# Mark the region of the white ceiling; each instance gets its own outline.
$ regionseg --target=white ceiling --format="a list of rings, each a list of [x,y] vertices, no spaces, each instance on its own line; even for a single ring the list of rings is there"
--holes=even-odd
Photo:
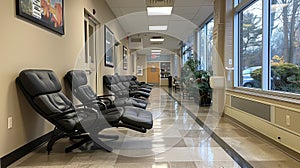
[[[134,35],[139,34],[137,35],[149,34],[148,25],[168,25],[168,31],[160,31],[159,33],[165,34],[167,38],[161,47],[161,48],[165,48],[168,50],[174,51],[175,48],[179,48],[178,42],[185,41],[188,37],[192,35],[194,30],[202,23],[212,14],[213,10],[213,0],[175,0],[173,10],[171,16],[148,16],[146,12],[146,0],[106,0],[110,8],[117,18],[119,22],[128,36]],[[144,48],[151,48],[151,44],[146,41],[144,43]]]

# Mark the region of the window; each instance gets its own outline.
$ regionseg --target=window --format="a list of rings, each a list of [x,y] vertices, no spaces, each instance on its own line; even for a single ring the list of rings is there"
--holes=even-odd
[[[198,57],[197,59],[200,61],[200,65],[202,65],[198,68],[209,71],[212,75],[212,59],[213,41],[213,34],[214,20],[212,19],[209,21],[199,30],[198,35],[198,45],[197,49]]]
[[[206,26],[204,26],[198,33],[198,43],[199,41],[198,46],[198,50],[197,55],[198,53],[198,59],[200,62],[200,66],[199,68],[203,70],[206,70],[206,62],[207,64],[206,59]]]
[[[268,90],[293,93],[300,93],[300,71],[299,67],[300,63],[300,0],[242,0],[235,0],[238,4],[235,8],[235,41],[238,41],[238,47],[235,48],[235,60],[236,64],[239,68],[237,73],[235,74],[236,86],[251,87],[259,88],[263,90]]]
[[[211,20],[207,25],[207,36],[206,34],[207,40],[207,71],[211,73],[209,74],[213,74],[212,66],[213,48],[213,34],[214,20]]]
[[[193,36],[190,36],[187,41],[183,44],[182,49],[182,62],[183,64],[181,65],[184,65],[186,61],[190,58],[194,58],[193,47],[194,43],[193,38]]]
[[[245,9],[239,12],[239,25],[238,23],[239,29],[239,68],[240,66],[239,72],[240,76],[239,77],[239,85],[247,87],[261,87],[256,84],[262,82],[255,82],[253,78],[249,75],[256,69],[261,68],[262,62],[262,9],[261,0],[249,6]],[[261,76],[262,75],[258,76],[258,80],[261,80]]]
[[[271,5],[270,22],[270,59],[271,81],[271,90],[285,91],[288,92],[300,93],[299,87],[300,75],[299,67],[300,63],[300,13],[300,0],[279,0],[275,1],[273,0]]]

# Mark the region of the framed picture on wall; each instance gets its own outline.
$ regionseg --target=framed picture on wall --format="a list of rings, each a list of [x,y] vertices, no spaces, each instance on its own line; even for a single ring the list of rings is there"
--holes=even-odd
[[[143,66],[139,65],[137,67],[137,76],[143,76]]]
[[[64,34],[64,0],[16,0],[16,13],[17,15],[27,19],[34,22],[55,32],[62,35]]]
[[[106,26],[104,26],[104,33],[105,31],[104,35],[105,39],[104,37],[105,43],[104,41],[105,45],[105,57],[104,55],[105,61],[105,66],[112,67],[114,67],[113,60],[114,60],[113,55],[114,57],[114,35],[112,31]]]
[[[123,70],[127,70],[128,68],[128,51],[126,47],[124,45],[123,48]]]

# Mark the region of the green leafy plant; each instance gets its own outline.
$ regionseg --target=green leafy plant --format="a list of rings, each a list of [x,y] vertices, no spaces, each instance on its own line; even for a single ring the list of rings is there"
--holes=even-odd
[[[271,62],[271,66],[272,86],[274,90],[277,90],[290,92],[299,93],[300,91],[300,68],[296,65],[291,63],[287,63],[285,62],[283,57],[280,57],[276,55],[272,58]],[[262,68],[254,70],[251,74],[250,74],[252,78],[256,80],[257,81],[261,81],[262,75]]]
[[[185,85],[187,90],[192,94],[194,95],[194,100],[200,104],[201,105],[210,105],[211,103],[211,95],[212,90],[210,86],[209,81],[210,76],[208,72],[203,70],[197,70],[201,62],[196,59],[190,58],[188,58],[181,71],[182,72],[181,76],[182,81]]]

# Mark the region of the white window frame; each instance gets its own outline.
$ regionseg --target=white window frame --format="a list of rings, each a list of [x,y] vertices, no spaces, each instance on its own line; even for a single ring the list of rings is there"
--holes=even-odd
[[[203,50],[204,55],[203,58],[204,62],[201,62],[201,67],[203,70],[207,70],[208,66],[207,48],[208,41],[207,40],[207,32],[208,34],[207,24],[211,22],[214,18],[213,17],[213,13],[203,22],[204,23],[200,25],[198,29],[197,42],[198,40],[197,47],[197,59],[200,60],[201,60],[200,49],[201,49],[200,45],[201,43],[200,36],[200,32],[204,29],[205,34],[204,41],[204,52]]]
[[[246,90],[250,90],[254,92],[271,94],[279,97],[300,98],[300,94],[289,92],[283,92],[271,90],[271,82],[270,59],[270,30],[269,26],[270,22],[270,10],[271,0],[263,0],[262,7],[262,39],[263,37],[262,44],[262,80],[262,84],[261,88],[248,88],[239,86],[239,68],[240,63],[239,54],[240,53],[239,48],[239,13],[241,12],[250,5],[254,3],[259,0],[244,0],[239,3],[238,0],[233,0],[234,10],[234,14],[233,18],[234,22],[234,38],[233,36],[234,44],[233,50],[234,56],[234,67],[236,68],[234,72],[234,88],[242,89]]]

